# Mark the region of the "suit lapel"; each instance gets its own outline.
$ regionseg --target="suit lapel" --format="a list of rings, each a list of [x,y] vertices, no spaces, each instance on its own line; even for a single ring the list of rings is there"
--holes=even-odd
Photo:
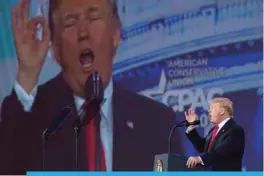
[[[44,124],[45,128],[50,125],[64,107],[73,105],[74,108],[72,112],[64,121],[61,129],[57,131],[56,135],[52,136],[47,144],[46,157],[47,169],[56,170],[60,169],[63,170],[63,168],[74,169],[75,155],[75,136],[72,127],[73,122],[76,120],[77,116],[76,108],[74,104],[73,92],[66,83],[63,78],[61,74],[60,74],[52,80],[45,84],[45,88],[40,86],[37,96],[38,101],[34,104],[35,108],[39,108],[35,111],[44,113],[41,124]],[[80,155],[80,168],[85,169],[87,168],[87,158],[85,154]],[[85,146],[84,140],[81,139],[80,152],[85,153]],[[65,159],[61,159],[62,155]],[[45,112],[42,111],[45,107]],[[64,145],[63,150],[61,145]],[[81,135],[82,137],[85,135]]]
[[[56,78],[55,76],[53,83],[55,84],[49,87],[54,90],[54,94],[52,94],[57,96],[52,98],[54,98],[53,101],[55,101],[63,107],[71,105],[74,105],[73,95],[73,91],[71,89],[67,84],[64,79],[62,75],[62,73],[60,73]]]
[[[128,109],[124,107],[129,107],[123,97],[124,96],[121,89],[116,85],[114,83],[113,100],[113,169],[114,171],[128,169],[131,167],[131,161],[129,160],[129,156],[130,152],[128,150],[128,146],[132,146],[135,142],[135,138],[132,124],[129,124],[128,119],[130,118]],[[134,122],[129,122],[132,123]]]

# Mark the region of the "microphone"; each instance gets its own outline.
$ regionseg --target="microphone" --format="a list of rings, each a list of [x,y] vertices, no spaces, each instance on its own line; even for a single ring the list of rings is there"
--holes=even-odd
[[[88,117],[95,118],[94,121],[96,131],[95,134],[95,145],[96,171],[100,171],[101,159],[101,155],[100,151],[101,147],[100,128],[101,115],[98,112],[100,111],[101,105],[104,100],[104,93],[102,80],[98,72],[94,72],[90,79],[92,79],[92,84],[89,84],[89,80],[88,78],[87,84],[87,88],[92,90],[92,94],[86,94],[86,98],[87,100],[91,99],[91,100],[87,109],[87,112],[90,113]],[[84,118],[83,123],[85,125],[89,123],[90,119],[91,118]]]
[[[104,102],[104,93],[102,80],[98,72],[95,71],[92,75],[89,76],[85,84],[85,90],[84,90],[86,102],[83,104],[78,113],[78,117],[79,116],[73,124],[73,129],[74,127],[76,137],[75,146],[76,152],[75,150],[76,170],[80,169],[79,168],[79,158],[78,160],[79,153],[78,148],[79,150],[79,136],[81,128],[90,123],[93,118],[95,118],[94,121],[96,128],[96,134],[95,138],[96,142],[96,149],[95,153],[96,153],[97,162],[96,166],[101,167],[98,166],[100,161],[100,152],[99,154],[100,148],[100,122],[101,118],[99,113],[101,106]]]
[[[78,127],[82,127],[88,124],[96,115],[99,111],[102,104],[104,103],[105,99],[103,98],[104,96],[104,92],[102,84],[102,80],[98,72],[95,71],[91,76],[89,76],[85,84],[85,97],[86,103],[83,104],[78,112],[78,114],[79,118],[77,119],[73,125],[73,127],[80,126]]]
[[[50,136],[54,135],[61,127],[65,119],[68,117],[72,110],[73,109],[72,106],[68,106],[64,108],[63,109],[56,117],[52,122],[49,127],[44,130],[42,134],[42,168],[43,172],[45,168],[45,146],[46,142]]]
[[[193,125],[198,125],[200,124],[200,120],[196,120],[192,122],[188,122],[186,119],[185,121],[183,121],[173,126],[170,132],[169,137],[169,141],[168,152],[170,155],[171,151],[171,144],[172,146],[171,140],[172,134],[175,130],[177,127],[187,127]]]
[[[195,120],[195,121],[188,123],[187,121],[187,126],[196,125],[200,125],[200,120]]]
[[[187,127],[193,125],[200,125],[200,120],[196,120],[192,122],[189,122],[186,120],[181,122],[177,125],[181,125],[178,127],[182,127],[186,126]]]

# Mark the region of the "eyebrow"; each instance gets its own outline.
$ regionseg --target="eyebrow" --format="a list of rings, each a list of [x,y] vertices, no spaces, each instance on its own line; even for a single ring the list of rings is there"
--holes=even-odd
[[[66,20],[72,18],[77,19],[78,18],[78,14],[67,14],[63,16],[63,19]]]
[[[86,15],[87,14],[95,13],[100,11],[100,7],[96,6],[91,6],[89,7],[85,10]],[[64,15],[63,14],[63,19],[66,20],[72,18],[77,19],[79,15],[80,14],[74,13],[68,13]]]

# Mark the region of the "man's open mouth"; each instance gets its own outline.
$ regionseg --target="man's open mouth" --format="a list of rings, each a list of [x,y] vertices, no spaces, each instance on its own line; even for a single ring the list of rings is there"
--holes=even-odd
[[[80,63],[84,69],[89,69],[92,65],[94,60],[94,56],[93,52],[89,49],[88,48],[83,50],[82,51],[80,55],[80,58],[79,59]]]

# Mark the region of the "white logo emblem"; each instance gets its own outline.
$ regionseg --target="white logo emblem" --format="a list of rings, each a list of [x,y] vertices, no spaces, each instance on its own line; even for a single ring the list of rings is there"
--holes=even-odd
[[[127,126],[132,129],[134,128],[134,123],[130,121],[127,121]]]

